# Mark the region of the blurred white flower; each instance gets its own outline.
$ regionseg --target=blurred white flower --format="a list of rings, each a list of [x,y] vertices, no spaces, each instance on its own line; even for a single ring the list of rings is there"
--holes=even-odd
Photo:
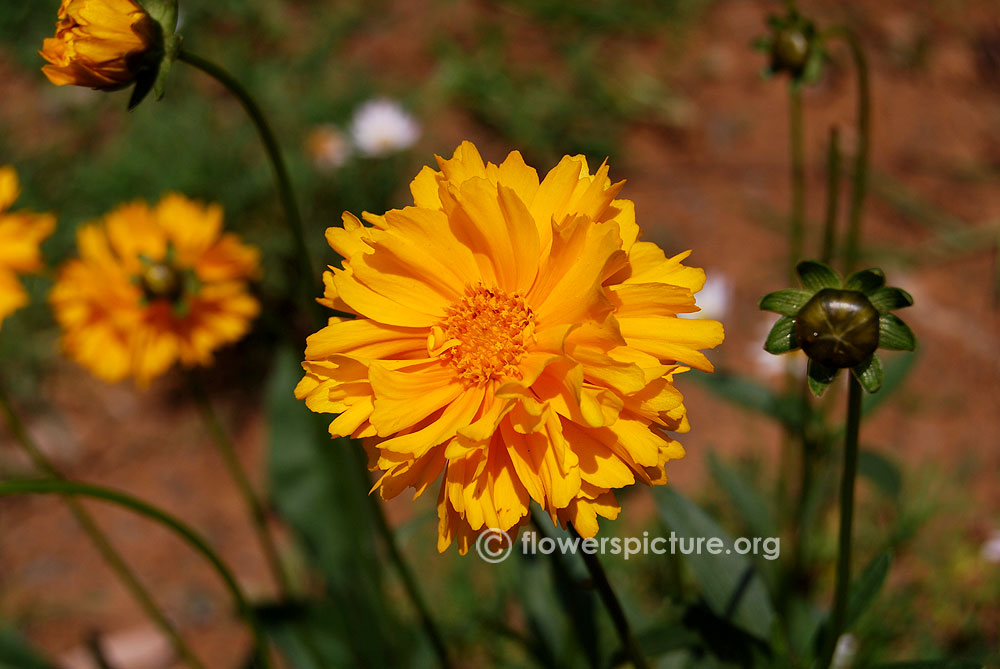
[[[981,555],[984,560],[991,563],[1000,564],[1000,530],[995,530],[988,540],[984,543],[981,549]]]
[[[306,151],[315,166],[322,171],[332,171],[343,165],[351,154],[351,146],[346,136],[336,126],[329,124],[324,124],[314,128],[307,136],[305,142]]]
[[[732,287],[730,281],[725,275],[718,272],[708,272],[706,282],[702,290],[697,293],[697,305],[701,308],[700,312],[677,314],[681,317],[692,318],[703,318],[713,320],[723,320],[728,311],[732,294]]]
[[[834,653],[831,666],[835,669],[846,669],[853,665],[858,649],[858,643],[856,638],[850,634],[844,634],[838,639]]]
[[[101,650],[111,666],[132,669],[167,669],[174,665],[175,655],[169,642],[158,629],[149,625],[143,625],[102,636],[99,640]],[[63,669],[97,669],[97,665],[90,650],[82,646],[65,653],[60,659],[59,666]]]
[[[356,111],[351,123],[349,132],[355,146],[362,155],[370,157],[379,157],[408,148],[414,144],[420,136],[421,130],[419,123],[396,102],[388,99],[377,99],[366,102]]]

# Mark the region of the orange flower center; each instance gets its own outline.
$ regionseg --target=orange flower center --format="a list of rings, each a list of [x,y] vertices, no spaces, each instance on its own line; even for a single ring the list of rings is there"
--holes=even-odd
[[[431,336],[441,342],[442,357],[455,367],[461,379],[469,383],[482,384],[491,379],[502,377],[521,378],[517,365],[527,348],[534,340],[535,323],[533,313],[519,294],[507,294],[496,289],[491,290],[480,284],[468,290],[466,296],[448,309],[446,317]]]

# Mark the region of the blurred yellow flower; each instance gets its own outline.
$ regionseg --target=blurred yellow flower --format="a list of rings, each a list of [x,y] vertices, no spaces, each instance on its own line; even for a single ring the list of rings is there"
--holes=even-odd
[[[144,68],[155,66],[163,55],[162,30],[140,5],[132,0],[63,0],[58,13],[55,37],[45,39],[40,55],[50,63],[41,69],[54,85],[70,84],[104,90],[113,90],[129,86]]]
[[[140,201],[119,206],[100,221],[82,226],[76,234],[80,257],[69,261],[61,268],[50,299],[63,333],[62,344],[66,353],[101,379],[113,382],[132,376],[143,387],[178,361],[187,366],[211,364],[214,349],[243,337],[260,308],[247,283],[259,273],[259,251],[241,242],[234,233],[222,233],[223,213],[219,205],[202,205],[175,193],[165,196],[154,209]]]
[[[0,170],[0,326],[7,316],[28,302],[28,296],[17,277],[18,273],[36,272],[43,267],[39,245],[52,233],[55,227],[55,218],[51,215],[23,211],[13,212],[7,211],[20,194],[18,178],[15,170],[9,166],[2,166]]]
[[[345,260],[325,275],[324,305],[356,317],[336,318],[308,339],[302,379],[295,392],[313,411],[340,414],[330,425],[331,435],[364,438],[374,467],[384,472],[375,486],[386,499],[411,486],[419,496],[444,472],[439,498],[439,551],[456,541],[462,554],[483,529],[511,530],[526,521],[532,498],[560,523],[571,522],[585,538],[598,532],[597,517],[615,518],[620,509],[613,490],[638,482],[665,484],[665,462],[684,456],[683,447],[662,431],[685,432],[688,428],[682,397],[673,384],[674,375],[694,368],[711,371],[712,365],[700,351],[723,341],[723,327],[716,321],[677,318],[677,313],[698,311],[693,295],[705,284],[704,271],[681,264],[687,253],[668,258],[654,243],[639,241],[633,202],[616,198],[624,182],[612,184],[605,164],[592,175],[583,156],[565,157],[542,181],[515,151],[501,165],[485,164],[475,146],[466,141],[449,160],[438,158],[440,172],[425,166],[410,185],[416,206],[365,217],[371,228],[345,212],[342,227],[327,229],[327,241]]]

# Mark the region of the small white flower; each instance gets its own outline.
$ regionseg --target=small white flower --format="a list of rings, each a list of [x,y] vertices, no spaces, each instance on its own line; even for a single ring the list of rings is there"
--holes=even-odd
[[[988,540],[984,543],[981,549],[981,556],[985,561],[996,564],[1000,564],[1000,530],[995,530]]]
[[[365,103],[356,112],[352,120],[349,132],[354,144],[362,155],[370,157],[379,157],[408,148],[414,144],[420,136],[421,128],[417,121],[396,102],[388,99],[377,99]]]
[[[320,171],[332,171],[343,165],[351,154],[351,147],[347,138],[337,127],[330,124],[325,124],[316,127],[308,135],[305,142],[306,150],[314,164]]]
[[[728,311],[732,294],[732,287],[728,277],[718,272],[708,273],[706,282],[702,290],[697,293],[697,304],[702,310],[698,312],[677,314],[681,317],[692,318],[703,318],[713,320],[723,320]]]
[[[831,666],[835,669],[846,669],[853,665],[858,649],[858,643],[856,638],[850,634],[844,634],[838,639],[834,653]]]

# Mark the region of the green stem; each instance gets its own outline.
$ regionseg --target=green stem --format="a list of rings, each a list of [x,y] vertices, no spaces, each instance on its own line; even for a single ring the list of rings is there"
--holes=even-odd
[[[853,271],[859,259],[862,215],[868,188],[868,176],[871,130],[871,95],[869,73],[866,57],[855,34],[848,27],[841,26],[828,30],[828,36],[842,38],[850,49],[857,75],[858,98],[857,103],[858,142],[852,178],[849,224],[845,249],[845,263],[847,272]]]
[[[187,373],[188,385],[198,407],[201,416],[216,448],[244,500],[250,514],[257,538],[270,570],[283,598],[288,599],[292,590],[286,571],[283,567],[279,552],[268,526],[266,510],[255,492],[238,458],[233,443],[215,411],[200,379],[194,370]]]
[[[112,545],[95,520],[75,498],[64,495],[64,501],[77,522],[114,573],[147,615],[166,637],[179,658],[193,669],[204,669],[204,667],[121,555]],[[0,403],[13,435],[37,468],[47,476],[55,480],[64,480],[61,473],[37,445],[26,429],[2,387],[0,387]]]
[[[438,658],[439,666],[444,669],[448,669],[453,666],[443,637],[419,589],[415,578],[400,550],[393,531],[389,524],[379,499],[373,494],[367,494],[367,498],[378,530],[383,540],[404,587],[419,616],[423,628],[431,643]],[[364,480],[370,484],[370,477],[364,457],[364,452],[359,450],[358,463]]]
[[[207,560],[221,578],[234,601],[238,612],[249,624],[254,646],[256,660],[260,668],[268,668],[272,666],[262,632],[255,614],[232,572],[221,559],[197,533],[177,518],[130,495],[100,486],[61,480],[22,480],[0,482],[0,497],[29,494],[56,494],[62,496],[82,496],[103,500],[146,517],[173,532]]]
[[[590,574],[592,582],[600,597],[610,617],[619,636],[625,651],[637,669],[648,669],[649,665],[636,640],[622,606],[608,579],[601,563],[597,555],[587,551],[581,551],[581,556]],[[573,526],[569,524],[569,530],[579,540],[580,536]]]
[[[805,219],[806,185],[803,110],[801,86],[791,82],[789,86],[789,103],[792,198],[789,231],[789,274],[793,281],[796,277],[795,268],[803,254]]]
[[[844,452],[844,467],[841,480],[840,499],[840,521],[838,554],[834,602],[829,635],[820,667],[826,668],[830,667],[837,642],[845,630],[849,594],[855,483],[857,467],[859,435],[861,419],[862,387],[853,374],[848,374],[849,391]]]
[[[840,162],[839,129],[834,125],[830,130],[827,158],[827,202],[823,241],[821,253],[821,262],[828,264],[832,262],[835,250],[836,225],[839,211],[840,179],[841,173]]]
[[[296,253],[299,259],[298,267],[301,274],[298,281],[306,309],[308,314],[315,318],[313,277],[315,276],[313,263],[305,237],[304,227],[281,150],[275,135],[262,111],[247,89],[227,71],[218,65],[181,48],[177,58],[210,76],[221,84],[238,99],[256,127],[273,169],[277,187],[289,228],[292,234]]]

